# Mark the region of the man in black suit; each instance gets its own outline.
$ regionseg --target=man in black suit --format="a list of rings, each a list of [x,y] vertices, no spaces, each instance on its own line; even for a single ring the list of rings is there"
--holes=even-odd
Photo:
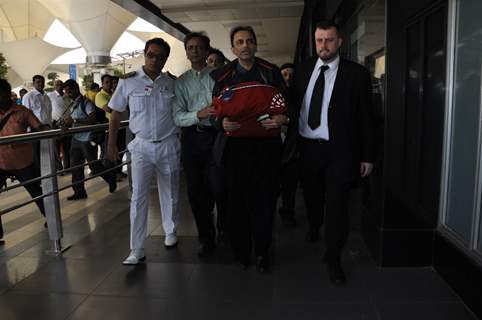
[[[300,152],[301,177],[309,224],[308,240],[313,242],[318,240],[320,227],[325,223],[325,239],[327,248],[324,258],[331,281],[336,284],[343,284],[347,281],[341,265],[341,254],[348,236],[348,199],[350,189],[358,178],[368,176],[372,171],[374,157],[370,75],[368,71],[359,64],[340,58],[338,52],[342,42],[338,26],[330,22],[321,22],[316,25],[315,36],[317,56],[300,63],[296,68],[294,81],[296,101],[295,106],[290,112],[291,124],[286,143],[284,161],[288,161],[296,152]]]

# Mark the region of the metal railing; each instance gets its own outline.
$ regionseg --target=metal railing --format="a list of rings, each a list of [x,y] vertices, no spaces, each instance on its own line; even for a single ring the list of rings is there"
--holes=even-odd
[[[82,126],[66,129],[55,129],[4,137],[0,137],[0,145],[24,143],[40,141],[40,168],[41,176],[0,189],[0,194],[4,192],[18,188],[34,182],[42,181],[42,195],[12,206],[0,209],[0,216],[8,213],[41,199],[43,200],[48,228],[49,238],[52,242],[52,249],[47,253],[57,255],[69,248],[62,248],[61,241],[63,234],[63,229],[60,209],[59,192],[70,188],[74,185],[96,178],[104,173],[116,170],[122,166],[127,165],[128,171],[129,185],[131,185],[130,162],[130,155],[128,151],[124,150],[118,153],[121,155],[126,154],[126,161],[103,170],[83,179],[64,186],[60,188],[58,186],[58,175],[72,170],[78,168],[82,168],[88,165],[105,160],[104,158],[98,159],[60,171],[56,171],[56,139],[78,133],[96,131],[104,131],[108,128],[108,124],[96,124],[94,125]],[[132,135],[128,128],[129,121],[121,121],[119,130],[125,128],[126,140],[126,146],[132,139]]]

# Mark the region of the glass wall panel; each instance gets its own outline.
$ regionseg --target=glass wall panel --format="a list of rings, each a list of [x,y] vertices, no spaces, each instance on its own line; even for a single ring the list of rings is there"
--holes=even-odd
[[[467,243],[470,241],[473,227],[475,198],[478,151],[479,126],[480,116],[482,37],[482,26],[480,16],[482,9],[482,0],[459,0],[457,5],[456,22],[455,57],[455,64],[453,90],[453,107],[450,166],[449,170],[447,218],[445,222],[447,226],[461,236]]]

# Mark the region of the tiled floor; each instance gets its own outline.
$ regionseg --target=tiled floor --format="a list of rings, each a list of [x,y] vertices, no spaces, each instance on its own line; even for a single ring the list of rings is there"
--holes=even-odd
[[[447,284],[430,268],[378,269],[369,256],[358,231],[356,212],[353,213],[353,229],[343,260],[350,281],[345,288],[332,287],[321,261],[324,243],[310,244],[305,241],[306,222],[301,204],[298,209],[298,228],[288,229],[277,223],[274,234],[273,247],[274,268],[271,274],[261,275],[252,268],[244,271],[233,263],[229,248],[219,247],[215,256],[201,261],[196,255],[197,245],[196,232],[184,193],[183,195],[179,246],[168,251],[162,246],[163,237],[154,191],[151,203],[150,235],[146,244],[147,264],[135,267],[126,267],[119,264],[128,252],[129,231],[127,186],[123,182],[116,193],[110,195],[101,181],[88,183],[89,199],[77,202],[66,202],[65,198],[70,192],[62,193],[62,214],[64,226],[64,244],[73,246],[60,257],[46,256],[44,252],[50,244],[41,219],[33,206],[26,207],[4,217],[4,225],[7,233],[5,246],[0,247],[0,319],[83,319],[95,320],[124,319],[273,319],[375,320],[420,319],[455,320],[476,319]],[[23,192],[0,195],[2,203],[11,203],[27,197]]]

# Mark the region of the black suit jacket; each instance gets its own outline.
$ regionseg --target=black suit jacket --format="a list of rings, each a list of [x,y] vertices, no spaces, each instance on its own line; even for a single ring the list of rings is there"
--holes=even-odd
[[[368,70],[356,63],[341,58],[328,110],[328,126],[332,155],[341,175],[348,177],[354,177],[359,176],[360,162],[374,162],[374,136],[371,79]],[[299,117],[303,99],[312,73],[318,57],[314,57],[298,64],[295,69],[294,88],[294,95],[295,103],[289,104],[290,125],[285,143],[283,162],[288,162],[296,155],[299,138]]]

